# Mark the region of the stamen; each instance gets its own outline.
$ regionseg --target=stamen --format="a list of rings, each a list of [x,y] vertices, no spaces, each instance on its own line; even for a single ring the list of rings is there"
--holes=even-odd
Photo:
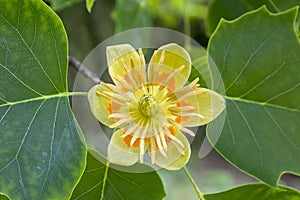
[[[185,128],[184,126],[180,126],[180,128],[179,129],[184,132],[188,134],[189,134],[189,135],[194,137],[195,135],[195,133],[189,129]]]
[[[163,50],[161,54],[161,55],[160,59],[157,65],[156,64],[153,70],[153,77],[152,81],[154,81],[154,78],[157,78],[158,76],[159,71],[160,67],[164,61],[165,57],[165,50]]]
[[[141,64],[141,71],[142,83],[146,83],[146,67],[145,58],[143,53],[141,49],[138,50]]]
[[[130,100],[129,99],[128,97],[126,98],[116,93],[106,92],[108,91],[103,91],[103,93],[109,96],[114,99],[116,99],[122,102],[126,102]]]
[[[161,129],[160,134],[160,139],[161,139],[164,150],[167,151],[167,145],[165,135],[163,131]]]
[[[136,140],[140,137],[141,129],[141,127],[137,125],[134,126],[138,127],[134,130],[136,131],[133,131],[133,134],[130,142],[130,146],[132,146]],[[142,120],[142,118],[140,118],[137,124],[141,124],[140,123]]]
[[[155,154],[156,146],[155,142],[154,137],[150,137],[150,149],[151,159],[151,163],[154,164],[155,162]]]
[[[204,118],[204,116],[198,113],[191,113],[177,112],[172,111],[172,114],[176,116],[183,117],[195,117]]]
[[[176,100],[178,98],[182,98],[182,96],[186,95],[186,94],[194,92],[199,84],[196,83],[199,81],[199,78],[197,78],[193,81],[187,86],[186,86],[182,88],[176,89],[176,90],[172,92],[174,93],[169,93],[166,95],[172,99],[172,100]]]
[[[169,120],[167,121],[176,127],[180,130],[192,136],[195,136],[195,133],[192,131],[177,123],[171,119],[167,119]]]
[[[111,97],[105,94],[98,91],[96,91],[96,94],[99,96],[101,96],[111,101]]]
[[[126,62],[127,61],[123,58],[121,58],[121,62],[123,66],[127,73],[126,73],[128,76],[130,80],[134,87],[135,88],[137,88],[137,86],[136,82],[133,78],[131,73],[132,71],[132,69],[130,69]]]
[[[154,75],[154,67],[153,63],[156,58],[157,54],[157,50],[155,50],[151,59],[149,63],[148,74],[148,81],[151,85],[153,83]]]
[[[161,139],[160,141],[160,136],[158,135],[155,136],[157,146],[158,146],[160,152],[166,159],[167,157],[166,152],[164,150],[162,146]]]
[[[204,90],[200,89],[196,89],[198,90],[192,90],[192,91],[181,96],[179,96],[178,101],[182,101],[180,100],[188,98],[194,96],[195,96],[204,92]]]
[[[160,85],[159,90],[161,90],[166,87],[170,80],[182,71],[185,67],[185,65],[183,65],[177,69],[170,74],[168,76],[164,82]]]
[[[165,132],[166,136],[181,146],[184,147],[183,143],[177,138],[173,135],[171,134],[167,127],[164,127]]]
[[[115,128],[128,122],[132,120],[129,118],[124,118],[120,120],[113,124],[108,127],[110,128]]]
[[[100,85],[111,91],[113,91],[117,88],[115,86],[107,84],[103,82],[101,82]]]
[[[127,114],[116,113],[112,113],[114,114],[110,114],[108,117],[109,119],[114,118],[127,118],[130,116],[126,113]]]
[[[131,69],[132,75],[137,84],[137,86],[141,84],[139,81],[141,81],[140,77],[137,73],[133,58],[131,56],[130,60],[131,64]]]
[[[107,84],[103,82],[100,83],[103,87],[107,88],[107,89],[112,91],[113,92],[117,92],[117,93],[125,98],[128,98],[128,95],[127,95],[122,91],[118,88],[120,87],[116,87],[113,85]]]
[[[171,105],[167,108],[171,111],[174,112],[179,112],[186,111],[194,109],[194,107],[192,106],[185,106],[179,107],[176,105]]]
[[[131,87],[131,83],[130,85],[125,79],[123,79],[119,76],[115,74],[112,75],[114,79],[118,81],[119,84],[120,82],[121,86],[130,91],[133,91],[133,88]]]
[[[201,85],[197,84],[199,80],[199,77],[198,77],[192,81],[189,85],[189,86],[193,88],[193,87],[198,86],[199,86]]]
[[[134,125],[132,126],[128,129],[126,131],[121,137],[124,138],[127,136],[132,134],[138,127]]]
[[[144,149],[145,149],[144,144],[144,138],[141,138],[140,141],[140,163],[143,163]]]
[[[195,117],[204,118],[204,116],[199,113],[181,113],[181,116],[186,117]]]
[[[179,152],[180,154],[185,155],[185,153],[183,149],[184,148],[175,143],[173,143],[176,148]]]

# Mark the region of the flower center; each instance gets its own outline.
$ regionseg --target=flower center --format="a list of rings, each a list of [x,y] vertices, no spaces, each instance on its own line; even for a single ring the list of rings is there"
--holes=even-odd
[[[155,115],[158,111],[158,104],[156,98],[150,94],[144,94],[139,101],[139,109],[142,114],[147,117],[151,117]]]

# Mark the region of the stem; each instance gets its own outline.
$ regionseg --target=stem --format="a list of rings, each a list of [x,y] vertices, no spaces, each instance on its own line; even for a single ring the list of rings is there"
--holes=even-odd
[[[279,13],[281,11],[279,9],[273,1],[274,0],[269,0],[270,3],[276,11],[277,12]]]
[[[194,189],[198,196],[199,200],[205,200],[202,193],[201,192],[198,187],[191,175],[185,165],[183,168],[183,169],[188,178],[192,185]]]
[[[86,96],[89,94],[86,92],[68,92],[68,94],[67,92],[68,96]]]
[[[71,56],[69,56],[69,64],[74,67],[85,76],[91,80],[95,83],[97,84],[101,82],[101,81],[97,75],[93,73],[84,66],[75,58]]]
[[[104,198],[104,193],[107,180],[107,176],[109,168],[110,162],[109,164],[109,160],[107,160],[105,172],[104,176],[103,181],[102,187],[100,200],[103,200]]]

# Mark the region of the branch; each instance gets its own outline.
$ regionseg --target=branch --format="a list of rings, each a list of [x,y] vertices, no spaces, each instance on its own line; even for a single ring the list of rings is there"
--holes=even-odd
[[[84,66],[75,58],[71,56],[69,56],[69,65],[70,65],[74,67],[85,76],[91,80],[95,83],[97,84],[101,82],[100,78],[97,75],[93,73]]]

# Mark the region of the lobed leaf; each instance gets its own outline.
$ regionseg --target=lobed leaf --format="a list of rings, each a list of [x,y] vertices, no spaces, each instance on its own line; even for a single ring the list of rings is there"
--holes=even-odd
[[[300,53],[300,44],[294,29],[295,18],[298,10],[295,8],[279,14],[272,14],[263,6],[262,8],[246,14],[240,18],[231,22],[222,20],[212,37],[209,44],[208,52],[219,69],[225,85],[226,91],[227,114],[222,133],[216,145],[216,149],[231,162],[242,170],[273,186],[277,185],[278,179],[281,174],[288,171],[295,174],[300,174],[300,163],[297,158],[300,153],[300,109],[299,105],[300,99],[300,83],[299,79]],[[213,132],[207,132],[210,138],[216,138]]]
[[[204,195],[205,200],[235,200],[239,199],[248,200],[252,200],[256,199],[263,200],[299,200],[300,198],[300,193],[297,191],[287,187],[281,186],[277,189],[275,189],[266,185],[262,184],[248,184],[250,185],[245,185],[234,188],[227,191],[222,192],[213,194],[210,194]]]
[[[223,18],[227,20],[232,20],[236,18],[249,11],[255,10],[263,5],[264,5],[273,12],[278,12],[287,10],[295,6],[300,5],[300,0],[290,0],[286,1],[278,0],[215,0],[211,2],[208,9],[207,22],[207,31],[208,35],[212,34],[216,28],[221,18]],[[300,16],[299,15],[298,18],[298,22],[300,18]]]
[[[88,155],[87,162],[87,166],[83,175],[79,183],[76,187],[72,195],[71,199],[98,199],[105,200],[103,199],[124,200],[156,200],[161,199],[165,196],[165,192],[161,181],[159,175],[155,171],[151,171],[151,168],[145,165],[139,165],[144,168],[151,172],[141,173],[135,173],[123,172],[112,168],[98,160],[106,161],[95,151],[90,148]]]
[[[62,23],[55,13],[45,4],[41,1],[29,0],[0,0],[0,82],[0,192],[5,194],[12,199],[67,199],[84,169],[86,153],[86,149],[81,137],[81,131],[74,117],[69,104],[66,81],[67,69],[67,38]]]

